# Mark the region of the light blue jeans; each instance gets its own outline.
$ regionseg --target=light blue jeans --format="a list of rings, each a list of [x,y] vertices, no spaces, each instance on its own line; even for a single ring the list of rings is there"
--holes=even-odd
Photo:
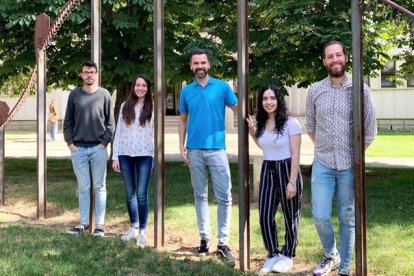
[[[335,239],[333,226],[331,222],[332,207],[332,203],[335,192],[336,194],[338,212],[339,226],[340,253],[341,261],[340,268],[344,268],[349,269],[355,241],[355,224],[354,189],[354,172],[353,168],[342,170],[330,169],[319,162],[315,160],[312,167],[311,189],[312,195],[312,212],[315,225],[325,252],[326,257],[333,257],[338,255]]]
[[[51,122],[50,127],[50,131],[49,135],[50,140],[55,141],[57,138],[58,127],[58,123],[56,122]]]
[[[106,190],[107,158],[107,150],[98,146],[91,147],[80,147],[75,151],[71,152],[73,169],[77,179],[78,185],[78,197],[80,213],[80,223],[84,225],[89,225],[90,193],[90,172],[92,173],[92,177],[94,193],[95,213],[95,221],[97,225],[103,225],[105,220],[106,200],[107,195]]]
[[[208,169],[209,169],[212,181],[213,189],[218,206],[217,212],[218,228],[218,245],[228,245],[230,231],[231,207],[232,202],[231,191],[231,183],[230,170],[226,152],[225,150],[188,150],[189,165],[191,176],[192,185],[194,190],[195,206],[199,231],[201,239],[211,239],[211,234],[210,217],[208,205]]]
[[[136,156],[134,157],[130,156],[122,155],[118,157],[125,190],[125,198],[131,225],[132,228],[138,228],[141,230],[145,230],[147,226],[149,204],[148,197],[148,188],[153,165],[153,156]]]

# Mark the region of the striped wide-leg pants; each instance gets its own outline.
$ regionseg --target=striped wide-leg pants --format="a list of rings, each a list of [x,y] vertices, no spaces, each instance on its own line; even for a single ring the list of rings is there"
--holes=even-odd
[[[268,257],[273,257],[280,253],[290,258],[295,256],[295,251],[298,243],[299,225],[301,214],[300,212],[303,183],[300,171],[297,178],[297,195],[291,199],[286,199],[286,187],[289,180],[291,164],[291,158],[283,160],[277,161],[272,161],[264,160],[262,167],[260,179],[259,202],[259,216],[262,235],[264,241],[265,247],[268,252]],[[277,227],[275,217],[279,204],[283,212],[285,228],[285,245],[279,250],[279,245],[277,237]]]

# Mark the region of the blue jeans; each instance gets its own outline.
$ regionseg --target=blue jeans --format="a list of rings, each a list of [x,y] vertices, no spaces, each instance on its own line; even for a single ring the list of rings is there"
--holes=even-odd
[[[131,227],[135,228],[139,227],[141,230],[145,230],[147,225],[149,204],[148,197],[148,189],[153,163],[153,157],[149,156],[142,156],[134,157],[122,155],[118,157],[125,190],[126,203],[130,220]]]
[[[218,227],[218,245],[228,245],[230,231],[231,207],[232,202],[231,191],[231,181],[229,164],[225,150],[188,150],[188,158],[190,162],[189,166],[190,170],[192,185],[194,190],[195,206],[199,231],[201,239],[206,239],[210,240],[211,236],[210,223],[210,217],[208,205],[208,173],[207,169],[209,169],[211,176],[213,188],[218,207],[217,211]]]
[[[107,157],[107,150],[98,146],[91,147],[80,147],[75,151],[71,151],[72,163],[78,184],[78,197],[80,213],[80,223],[84,225],[89,225],[90,194],[90,171],[92,174],[93,187],[95,198],[94,197],[95,220],[97,225],[103,225],[105,220],[106,200],[107,193],[106,192]]]
[[[58,123],[56,122],[52,122],[50,126],[50,134],[49,132],[50,137],[49,138],[54,141],[55,139],[56,141],[58,128]]]
[[[333,226],[331,222],[332,205],[333,197],[336,191],[339,225],[339,230],[340,250],[339,254],[341,258],[340,268],[349,268],[354,246],[355,238],[355,220],[354,197],[354,172],[353,168],[342,170],[330,169],[319,162],[315,160],[312,167],[312,177],[311,181],[312,199],[312,210],[314,222],[325,252],[326,257],[333,257],[338,255],[334,234]]]

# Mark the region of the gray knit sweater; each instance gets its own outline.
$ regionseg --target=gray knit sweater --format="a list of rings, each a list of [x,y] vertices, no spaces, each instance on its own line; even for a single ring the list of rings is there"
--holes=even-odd
[[[97,91],[93,93],[88,93],[83,90],[81,86],[71,90],[68,100],[64,122],[63,133],[64,131],[64,138],[68,146],[72,144],[79,146],[87,146],[85,147],[95,146],[99,144],[107,145],[112,140],[114,128],[114,119],[110,96],[109,92],[105,89],[98,87]]]

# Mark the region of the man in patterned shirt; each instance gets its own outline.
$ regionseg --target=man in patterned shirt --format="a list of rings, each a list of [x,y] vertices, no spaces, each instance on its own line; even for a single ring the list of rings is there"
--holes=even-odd
[[[350,263],[354,246],[355,236],[354,185],[353,126],[352,105],[353,101],[352,90],[352,79],[345,71],[348,59],[344,45],[338,41],[330,41],[323,46],[323,63],[328,72],[328,77],[314,84],[309,88],[306,109],[306,127],[308,134],[315,145],[311,184],[312,196],[312,210],[315,226],[324,249],[325,257],[313,270],[313,275],[324,275],[335,269],[339,268],[339,275],[350,275]],[[376,122],[371,93],[368,86],[364,84],[365,140],[365,149],[374,140],[376,133]],[[337,250],[331,218],[333,196],[336,192],[337,199],[339,227],[340,251]]]

